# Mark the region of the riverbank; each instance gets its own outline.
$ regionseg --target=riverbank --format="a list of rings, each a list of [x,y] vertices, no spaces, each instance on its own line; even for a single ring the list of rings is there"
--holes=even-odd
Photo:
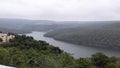
[[[60,39],[53,37],[47,36],[44,34],[45,37],[47,37],[55,39],[55,40],[64,42],[69,43],[75,45],[82,45],[90,47],[101,48],[107,49],[118,50],[120,51],[120,48],[118,47],[112,47],[100,45],[95,45],[89,44],[85,45],[87,44],[80,44],[76,42],[67,41],[67,40]]]
[[[94,29],[89,30],[91,29],[65,29],[67,30],[62,29],[60,30],[56,30],[49,32],[48,32],[43,36],[54,38],[56,40],[62,41],[74,44],[80,45],[91,46],[98,47],[102,47],[108,49],[108,48],[111,49],[115,49],[120,50],[120,42],[119,44],[120,39],[120,35],[119,32],[120,34],[119,30],[118,32],[113,30],[96,29],[92,30]]]
[[[64,42],[56,40],[52,38],[46,37],[44,37],[44,34],[47,32],[41,32],[35,31],[26,35],[34,37],[36,40],[43,40],[47,42],[51,45],[56,46],[68,53],[72,54],[72,56],[76,57],[74,58],[85,57],[91,57],[91,55],[96,53],[99,52],[105,53],[107,56],[113,56],[120,57],[120,51],[118,50],[109,49],[97,47],[88,46],[82,45],[78,45]]]

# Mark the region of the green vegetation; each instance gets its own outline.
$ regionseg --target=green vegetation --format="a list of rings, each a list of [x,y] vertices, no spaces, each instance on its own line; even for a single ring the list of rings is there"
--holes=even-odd
[[[38,41],[33,39],[33,37],[31,37],[23,35],[22,36],[16,35],[16,37],[8,43],[0,44],[0,64],[11,66],[13,66],[19,68],[93,68],[93,66],[104,68],[120,68],[120,64],[119,63],[115,63],[117,62],[117,58],[115,57],[109,57],[101,53],[97,53],[91,56],[93,57],[89,58],[83,58],[75,59],[69,54],[64,52],[60,49],[57,47],[53,47],[55,46],[50,45],[44,41]]]
[[[112,23],[114,24],[109,24],[108,26],[108,24],[103,26],[99,26],[98,28],[98,26],[94,27],[95,26],[91,27],[79,27],[75,28],[63,29],[56,30],[49,32],[46,34],[44,35],[48,37],[53,37],[55,39],[68,42],[76,44],[84,45],[95,46],[100,47],[104,47],[111,48],[120,49],[120,41],[119,43],[120,39],[120,23]]]

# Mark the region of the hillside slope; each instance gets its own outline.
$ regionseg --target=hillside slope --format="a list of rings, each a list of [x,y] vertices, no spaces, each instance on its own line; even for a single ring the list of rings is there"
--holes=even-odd
[[[104,26],[94,27],[95,26],[91,27],[80,27],[76,28],[64,29],[57,30],[49,32],[46,34],[44,35],[48,37],[53,37],[55,39],[68,42],[76,44],[84,45],[95,46],[104,47],[115,48],[120,49],[120,23],[112,23],[114,24],[102,25]]]
[[[92,55],[91,57],[87,58],[81,58],[81,57],[77,59],[76,59],[69,54],[65,52],[59,48],[51,45],[48,43],[44,41],[39,40],[39,41],[34,39],[34,38],[29,36],[23,35],[15,35],[15,38],[13,39],[8,43],[4,43],[0,44],[0,68],[2,68],[1,65],[5,65],[10,66],[17,68],[93,68],[93,66],[95,66],[99,68],[101,67],[104,68],[110,68],[110,66],[114,66],[116,68],[120,68],[120,63],[116,61],[119,59],[118,58],[113,56],[111,57],[109,57],[102,53],[97,53]],[[100,64],[102,65],[97,65]],[[5,68],[7,68],[6,66]],[[102,64],[103,63],[105,64]],[[110,63],[112,64],[109,64]]]
[[[80,26],[87,26],[92,24],[89,24],[90,23],[94,23],[92,25],[98,25],[99,22],[99,26],[100,25],[107,22],[108,23],[112,23],[112,21],[101,21],[103,22],[99,21],[93,21],[95,22],[86,21],[82,22],[84,21],[59,21],[45,20],[34,20],[20,19],[12,19],[0,18],[0,31],[5,32],[3,31],[14,33],[20,33],[20,34],[24,33],[28,33],[34,31],[47,31],[56,29],[67,28],[80,27],[78,26],[82,27]],[[83,24],[86,23],[87,23],[87,24]]]

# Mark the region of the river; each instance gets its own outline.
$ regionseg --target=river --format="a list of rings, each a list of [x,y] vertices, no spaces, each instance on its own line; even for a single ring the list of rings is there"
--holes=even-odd
[[[96,52],[101,52],[109,56],[113,56],[120,57],[120,50],[110,49],[95,47],[81,45],[77,45],[73,44],[60,41],[56,40],[55,40],[52,38],[44,37],[45,32],[32,31],[34,32],[27,34],[25,35],[30,36],[35,37],[33,38],[37,40],[41,40],[45,41],[54,46],[56,46],[68,53],[70,53],[73,57],[77,58],[82,57],[89,57],[93,54],[98,53]]]

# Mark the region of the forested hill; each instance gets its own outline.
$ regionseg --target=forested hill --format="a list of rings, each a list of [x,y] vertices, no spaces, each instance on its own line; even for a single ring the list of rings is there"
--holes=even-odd
[[[119,59],[117,58],[113,56],[114,57],[109,57],[104,54],[100,53],[93,54],[92,57],[86,58],[81,58],[81,57],[77,59],[75,59],[69,54],[64,52],[60,49],[57,47],[53,47],[55,46],[50,45],[44,41],[39,40],[39,41],[33,39],[33,37],[22,35],[21,36],[17,35],[16,35],[14,39],[13,39],[8,43],[6,43],[0,44],[0,64],[4,65],[11,66],[18,68],[95,68],[93,67],[98,68],[110,68],[112,66],[114,68],[120,68],[120,63],[116,61]]]
[[[107,23],[105,24],[109,23],[113,23],[113,21],[93,21],[95,22],[87,21],[59,21],[45,20],[35,20],[21,19],[12,19],[0,18],[0,31],[5,32],[17,33],[18,34],[29,33],[33,31],[47,31],[56,29],[67,28],[79,27],[80,26],[81,27],[91,25],[91,24],[88,23],[92,23],[92,25],[98,25],[98,24],[101,25],[104,23],[104,24]],[[83,24],[86,23],[88,24]]]
[[[84,27],[80,28],[82,27],[67,29],[62,29],[49,32],[46,34],[44,35],[48,37],[53,37],[55,39],[68,42],[82,45],[96,46],[100,47],[115,48],[120,49],[120,24],[119,22],[115,22],[115,23],[110,24],[97,27],[91,26],[93,27]]]

